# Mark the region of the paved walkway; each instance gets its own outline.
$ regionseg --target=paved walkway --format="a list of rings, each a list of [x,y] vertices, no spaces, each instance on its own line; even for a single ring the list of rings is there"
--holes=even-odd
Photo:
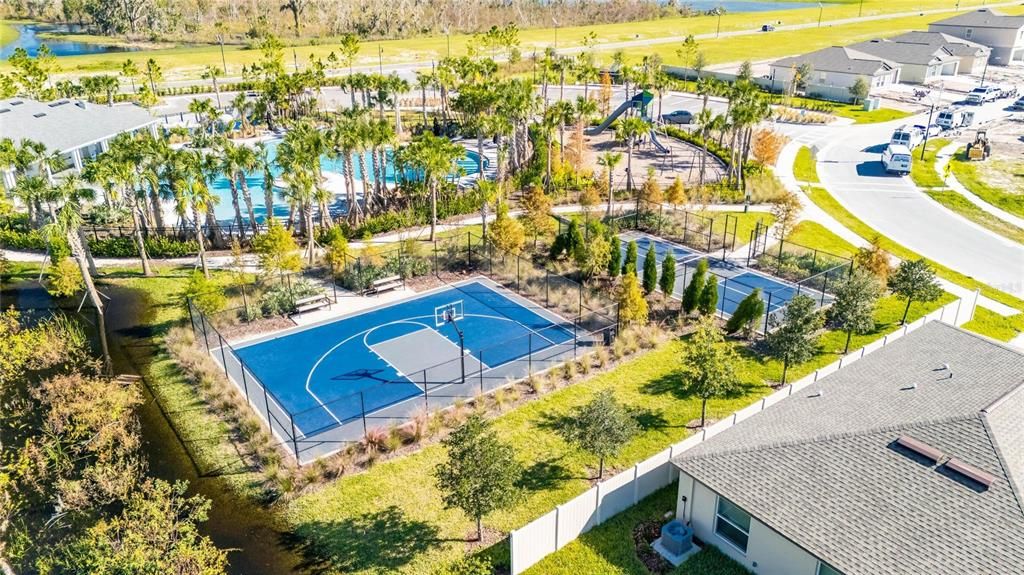
[[[999,208],[987,202],[969,190],[959,182],[955,175],[950,173],[948,177],[945,176],[945,168],[955,153],[963,144],[956,142],[952,142],[937,152],[934,167],[937,173],[944,181],[947,186],[984,211],[1020,228],[1024,228],[1024,219]]]

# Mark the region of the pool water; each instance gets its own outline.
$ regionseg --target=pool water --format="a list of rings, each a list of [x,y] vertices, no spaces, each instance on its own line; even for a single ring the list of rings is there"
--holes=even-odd
[[[219,220],[228,221],[235,217],[229,180],[226,176],[220,176],[211,182],[210,189],[219,199],[215,209],[215,214]],[[267,214],[264,198],[264,185],[262,172],[247,173],[246,181],[252,198],[257,219],[262,222]],[[320,162],[322,170],[327,178],[343,180],[344,168],[342,158],[333,158],[322,156]],[[478,153],[467,150],[466,156],[459,160],[458,164],[466,176],[478,173]],[[271,170],[277,180],[284,171],[276,164],[276,150],[281,140],[270,140],[265,145],[268,158],[272,163]],[[342,215],[348,213],[345,196],[339,193],[329,208],[333,216]],[[273,216],[281,218],[288,217],[288,205],[280,199],[275,191]],[[358,158],[353,155],[353,176],[356,180],[356,195],[361,197],[362,187],[357,180],[363,180]],[[389,150],[385,178],[386,183],[394,183],[396,179],[394,167]],[[368,180],[373,181],[371,154],[367,151],[364,159],[368,173]],[[244,202],[239,188],[239,198],[244,220],[246,215]],[[334,173],[338,178],[331,178]]]

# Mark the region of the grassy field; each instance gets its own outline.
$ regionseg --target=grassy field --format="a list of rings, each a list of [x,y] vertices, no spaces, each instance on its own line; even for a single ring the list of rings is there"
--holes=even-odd
[[[1013,339],[1024,332],[1024,314],[1020,314],[1007,318],[987,309],[980,307],[976,309],[974,318],[969,322],[963,325],[964,328],[1004,342]]]
[[[816,169],[816,161],[810,148],[806,146],[802,146],[797,153],[793,168],[795,179],[801,182],[816,183],[820,182]]]
[[[806,220],[798,223],[789,234],[787,240],[800,245],[809,246],[843,257],[852,258],[858,251],[856,247],[816,222]]]
[[[883,248],[901,259],[919,259],[920,255],[885,237],[859,219],[840,204],[824,188],[810,187],[804,189],[813,202],[846,227],[863,238],[868,239],[878,237]],[[940,277],[966,288],[980,290],[983,295],[1018,310],[1024,312],[1024,300],[991,287],[970,277],[930,260],[932,267]],[[990,321],[974,325],[974,331],[993,338],[1000,339],[1008,333],[1012,325],[1019,324],[1024,318],[1023,313],[1008,317],[998,316]]]
[[[970,191],[987,202],[1017,216],[1024,217],[1024,187],[1017,185],[1013,191],[1009,191],[1004,187],[992,185],[992,181],[1004,181],[1015,182],[1019,180],[1019,174],[1023,166],[1019,161],[1013,162],[1002,160],[992,159],[982,163],[965,161],[964,156],[964,150],[960,149],[950,161],[952,174]]]
[[[914,114],[911,112],[889,108],[881,108],[866,112],[861,104],[847,104],[838,106],[832,110],[832,114],[845,118],[853,119],[856,124],[865,124],[887,122],[907,117]]]
[[[659,524],[664,523],[664,514],[675,509],[678,483],[674,483],[644,499],[637,505],[619,514],[609,521],[588,532],[538,563],[525,572],[530,575],[648,575],[649,571],[637,557],[631,531],[641,522],[653,521]],[[677,568],[671,571],[670,575],[747,575],[748,571],[712,546],[707,546]]]
[[[770,226],[774,224],[775,220],[774,216],[768,212],[756,211],[744,212],[740,211],[726,212],[717,212],[709,211],[701,214],[709,217],[718,218],[724,221],[726,214],[736,219],[736,248],[749,243],[751,234],[760,220],[762,226]],[[729,219],[730,233],[732,232],[733,220]]]
[[[949,190],[925,190],[929,196],[944,206],[971,221],[1007,238],[1020,243],[1024,243],[1024,230],[982,209],[957,192]]]
[[[720,17],[668,18],[650,21],[561,28],[557,30],[546,28],[524,30],[520,33],[521,49],[524,57],[554,44],[556,35],[559,48],[582,45],[586,35],[592,32],[600,43],[616,42],[715,33],[719,25],[722,32],[758,29],[764,22],[782,21],[786,25],[817,22],[819,14],[817,5],[802,9],[755,13],[732,13]],[[940,16],[887,19],[881,29],[878,22],[831,26],[828,21],[856,17],[860,8],[855,3],[831,4],[826,5],[822,13],[823,27],[792,32],[773,32],[771,45],[766,45],[761,35],[700,41],[709,62],[741,61],[756,53],[758,59],[795,53],[822,46],[875,37],[883,27],[887,35],[918,27]],[[448,44],[444,35],[393,40],[363,42],[357,65],[368,66],[378,64],[378,52],[385,63],[438,60],[448,53]],[[220,46],[199,46],[134,52],[130,57],[138,62],[153,58],[166,71],[175,70],[175,74],[166,74],[168,80],[178,77],[197,77],[205,65],[221,65]],[[949,3],[942,0],[865,0],[862,12],[866,16],[934,9],[949,9]],[[66,71],[89,72],[116,70],[127,56],[123,54],[100,54],[62,58],[61,63]],[[239,75],[242,66],[256,62],[260,52],[239,45],[225,47],[229,75]],[[335,47],[336,38],[319,38],[316,45],[294,46],[299,58],[304,60],[311,55],[324,59]],[[676,43],[627,49],[631,55],[658,52],[669,63],[677,62]],[[451,53],[457,55],[466,53],[472,35],[454,35],[450,37]],[[964,0],[960,9],[983,4],[986,0]],[[1004,9],[1013,14],[1018,7]]]
[[[936,156],[937,152],[949,144],[950,140],[940,138],[936,139],[930,139],[926,147],[923,160],[919,152],[915,150],[914,156],[911,167],[911,178],[917,187],[928,188],[945,187],[942,177],[936,172],[935,168]]]

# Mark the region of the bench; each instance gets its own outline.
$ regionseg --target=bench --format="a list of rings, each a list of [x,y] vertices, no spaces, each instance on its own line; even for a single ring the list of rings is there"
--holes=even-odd
[[[370,287],[366,291],[367,294],[371,293],[376,295],[402,287],[404,283],[401,277],[397,275],[393,275],[376,280],[372,282]]]
[[[331,304],[331,300],[323,293],[297,299],[295,302],[296,307],[293,314],[298,314],[319,309],[326,306],[329,307]]]

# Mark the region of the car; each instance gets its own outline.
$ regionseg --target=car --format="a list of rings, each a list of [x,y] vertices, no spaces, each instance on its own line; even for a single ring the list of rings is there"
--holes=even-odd
[[[774,26],[770,24],[764,24],[761,29],[762,32],[771,32],[775,30]]]
[[[967,96],[966,103],[973,105],[980,105],[985,103],[994,101],[999,97],[1000,89],[993,86],[986,86],[973,89]]]
[[[694,120],[694,116],[690,111],[684,110],[677,110],[666,114],[662,115],[662,121],[669,124],[691,124]]]
[[[1024,96],[1016,100],[1010,104],[1009,108],[1010,110],[1019,111],[1024,110]]]
[[[943,128],[937,124],[933,123],[926,128],[924,125],[914,125],[913,128],[920,131],[922,134],[926,134],[929,138],[934,137],[939,135]]]

